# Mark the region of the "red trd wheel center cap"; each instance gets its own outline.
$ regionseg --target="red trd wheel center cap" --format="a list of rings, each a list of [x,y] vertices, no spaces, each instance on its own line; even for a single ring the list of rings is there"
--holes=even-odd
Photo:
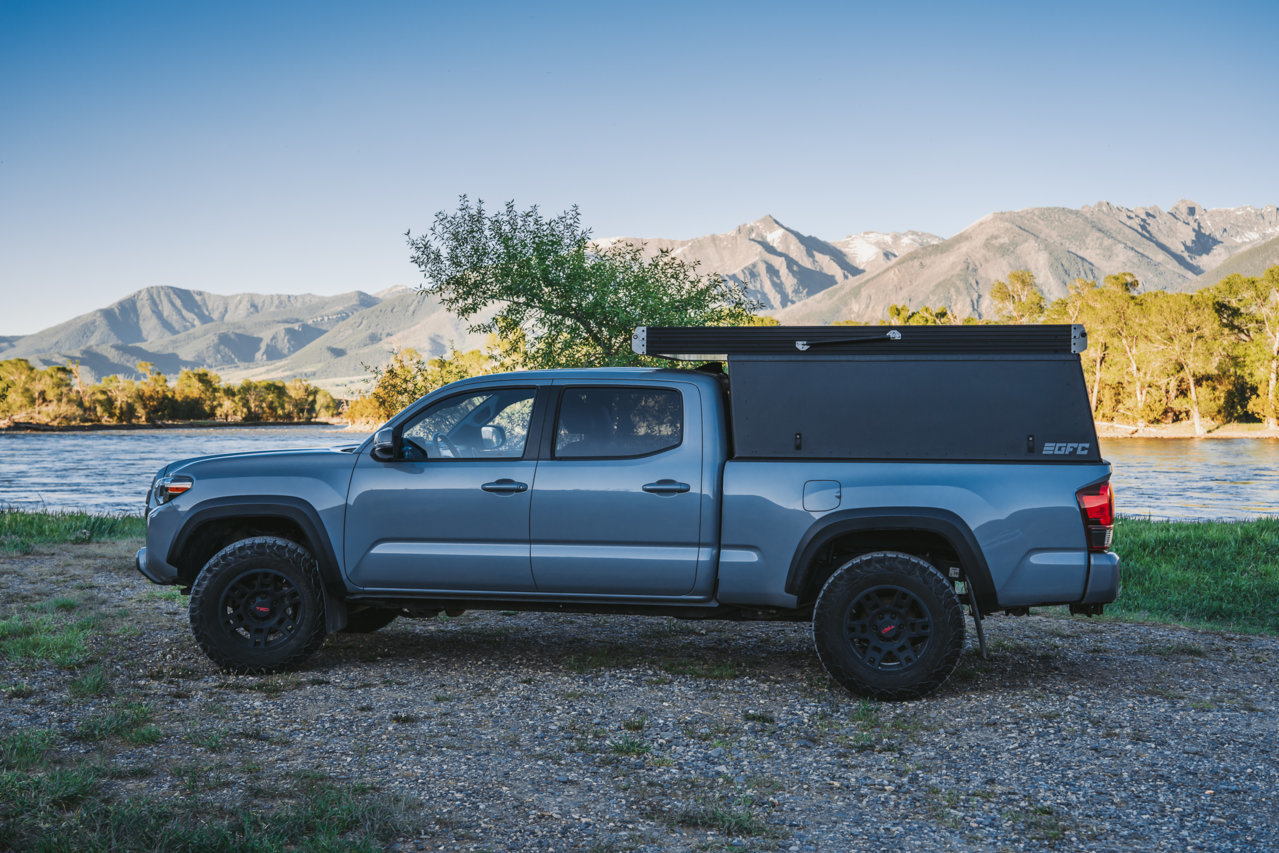
[[[883,617],[876,622],[876,632],[881,639],[888,640],[895,639],[900,632],[900,620],[894,617]]]
[[[268,596],[258,596],[251,601],[249,607],[250,612],[254,617],[264,620],[270,618],[274,611],[273,601]]]

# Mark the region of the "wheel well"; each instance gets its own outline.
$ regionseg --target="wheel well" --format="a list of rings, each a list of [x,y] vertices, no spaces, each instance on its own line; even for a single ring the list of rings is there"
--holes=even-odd
[[[799,602],[801,606],[813,603],[829,578],[840,566],[859,555],[879,551],[896,551],[916,556],[928,562],[949,578],[949,568],[962,565],[954,546],[943,536],[933,531],[904,529],[900,530],[861,530],[838,535],[819,548],[809,566],[799,593]]]
[[[219,551],[236,541],[258,536],[275,536],[292,541],[312,551],[312,546],[300,526],[288,518],[268,516],[264,517],[233,517],[214,519],[203,524],[187,537],[179,552],[172,555],[171,563],[179,570],[178,579],[181,584],[191,586],[205,564]]]

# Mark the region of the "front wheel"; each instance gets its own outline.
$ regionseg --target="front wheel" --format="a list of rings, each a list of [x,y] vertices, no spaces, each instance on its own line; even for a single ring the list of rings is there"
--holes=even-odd
[[[937,569],[919,557],[897,552],[876,552],[857,557],[834,571],[817,598],[813,616],[813,635],[818,656],[828,673],[850,692],[880,699],[898,700],[918,698],[938,688],[954,671],[964,644],[963,611],[953,588]]]
[[[222,668],[236,672],[269,672],[296,665],[315,651],[325,639],[325,620],[316,559],[304,547],[283,538],[263,536],[237,541],[218,552],[202,569],[192,589],[188,612],[195,639],[206,654]]]

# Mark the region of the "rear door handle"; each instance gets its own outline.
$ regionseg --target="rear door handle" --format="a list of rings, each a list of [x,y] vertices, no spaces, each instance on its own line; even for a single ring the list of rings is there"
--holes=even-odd
[[[492,493],[503,494],[511,494],[520,493],[526,491],[528,487],[526,483],[516,481],[504,478],[493,482],[486,483],[481,486],[482,490]]]
[[[643,491],[655,494],[678,494],[687,492],[691,489],[689,484],[675,481],[670,479],[663,479],[653,483],[646,484],[642,487]]]

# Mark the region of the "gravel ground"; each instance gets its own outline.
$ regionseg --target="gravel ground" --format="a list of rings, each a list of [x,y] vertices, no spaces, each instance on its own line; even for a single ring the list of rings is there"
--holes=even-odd
[[[376,634],[336,636],[299,672],[263,677],[223,675],[198,651],[186,623],[185,601],[135,575],[126,544],[57,547],[29,557],[0,559],[0,616],[58,594],[109,617],[95,650],[114,688],[113,696],[76,700],[69,693],[70,672],[25,661],[0,660],[0,684],[23,685],[0,704],[0,736],[39,726],[67,731],[122,697],[150,703],[163,736],[152,746],[113,746],[112,765],[145,769],[111,785],[176,798],[190,784],[177,769],[197,761],[213,776],[205,794],[235,804],[276,775],[321,771],[342,782],[366,782],[413,799],[419,828],[395,844],[398,849],[499,850],[1044,850],[1279,850],[1278,639],[1047,615],[986,620],[992,658],[984,662],[969,645],[953,678],[929,699],[895,704],[860,701],[837,688],[819,667],[805,624],[684,622],[666,618],[476,612],[452,619],[399,620]]]

